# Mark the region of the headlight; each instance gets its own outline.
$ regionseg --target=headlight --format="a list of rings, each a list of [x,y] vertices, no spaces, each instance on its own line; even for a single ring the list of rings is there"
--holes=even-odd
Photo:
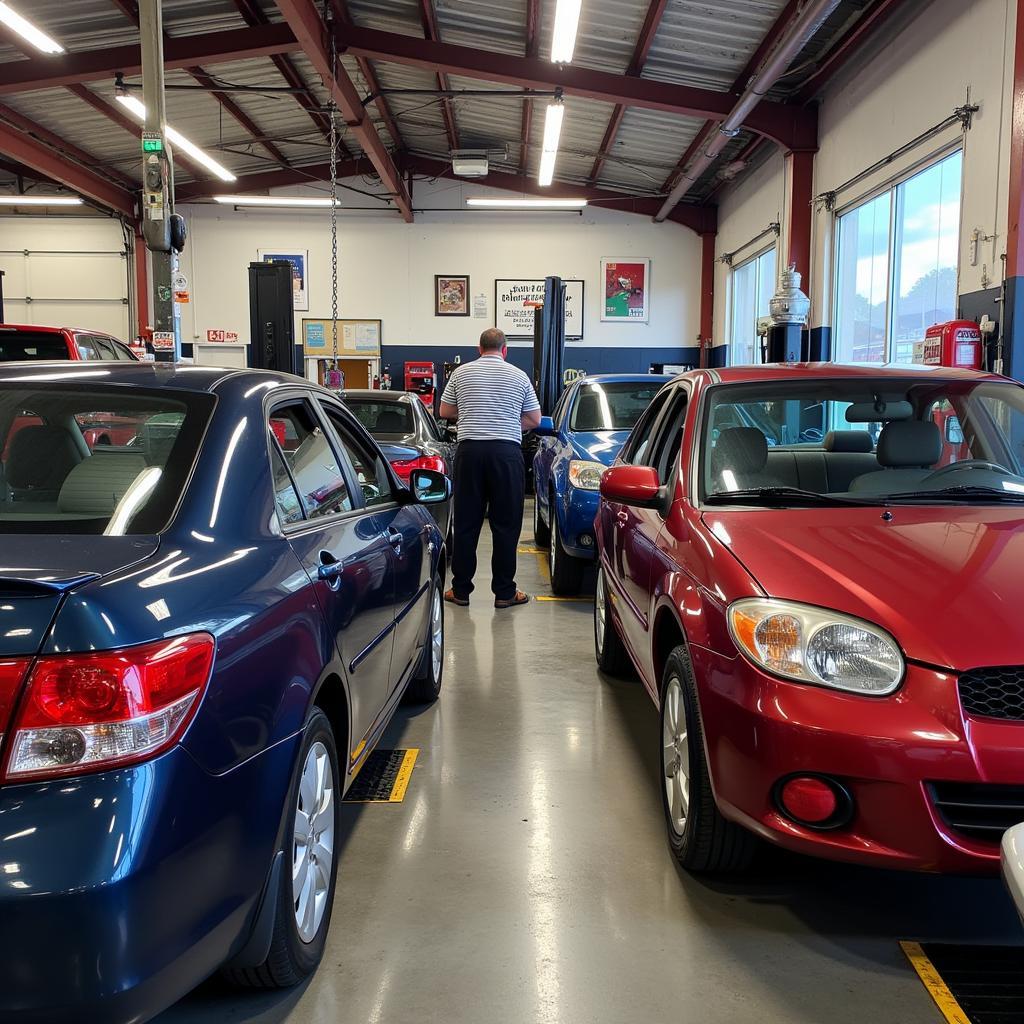
[[[599,491],[601,477],[607,467],[600,463],[588,461],[572,460],[569,465],[569,481],[572,486],[586,490]]]
[[[727,609],[730,633],[739,650],[757,665],[778,676],[860,694],[887,695],[898,687],[904,675],[904,660],[895,640],[884,631],[864,621],[828,610],[786,601],[754,598],[736,601]]]

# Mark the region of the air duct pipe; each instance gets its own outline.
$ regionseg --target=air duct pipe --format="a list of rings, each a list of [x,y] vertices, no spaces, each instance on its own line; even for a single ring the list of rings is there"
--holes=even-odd
[[[840,0],[808,0],[765,61],[751,78],[732,110],[725,119],[714,126],[712,138],[684,169],[668,197],[654,218],[658,222],[664,221],[671,212],[718,156],[729,141],[739,133],[745,119],[785,72],[793,60],[839,5]]]

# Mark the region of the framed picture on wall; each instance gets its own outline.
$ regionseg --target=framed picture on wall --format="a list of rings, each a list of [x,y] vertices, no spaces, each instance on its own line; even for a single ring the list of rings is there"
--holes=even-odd
[[[258,249],[258,260],[262,262],[284,261],[290,263],[292,267],[293,297],[293,310],[304,311],[309,311],[308,276],[308,250],[300,250],[281,251],[270,249]]]
[[[543,303],[545,279],[495,279],[495,326],[502,330],[508,338],[534,338],[534,306]],[[583,279],[563,279],[566,289],[565,337],[567,341],[578,341],[583,339],[584,283]]]
[[[601,259],[601,322],[648,322],[650,310],[650,277],[651,261],[647,258],[630,257],[623,259]]]
[[[470,316],[470,279],[468,275],[435,275],[435,316]]]

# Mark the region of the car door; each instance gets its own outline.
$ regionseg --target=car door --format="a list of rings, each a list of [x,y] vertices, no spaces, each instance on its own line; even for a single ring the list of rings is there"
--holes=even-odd
[[[389,694],[394,617],[394,555],[375,508],[366,504],[357,486],[354,468],[347,465],[330,440],[318,410],[310,397],[296,397],[274,404],[269,411],[268,438],[275,467],[275,490],[287,495],[284,476],[290,479],[299,503],[279,501],[279,514],[286,536],[309,576],[347,678],[350,704],[352,761],[357,760]]]
[[[404,684],[413,669],[425,637],[432,564],[432,517],[419,505],[399,502],[383,456],[374,441],[359,428],[354,418],[343,407],[324,397],[320,403],[337,440],[354,470],[368,510],[373,516],[373,528],[379,531],[391,548],[392,560],[395,628],[389,677],[388,696]]]
[[[553,466],[555,461],[566,446],[566,441],[563,428],[568,422],[567,412],[571,407],[573,399],[578,389],[578,385],[574,384],[562,394],[552,413],[552,418],[555,430],[554,436],[539,438],[538,452],[535,461],[535,490],[542,507],[547,509],[547,521],[550,526],[552,512],[549,505]]]

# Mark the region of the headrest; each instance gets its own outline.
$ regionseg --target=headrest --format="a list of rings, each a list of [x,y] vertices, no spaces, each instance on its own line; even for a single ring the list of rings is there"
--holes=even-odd
[[[58,504],[60,512],[111,516],[116,508],[118,503],[138,476],[147,469],[146,460],[142,456],[123,452],[94,452],[91,456],[81,462],[69,473],[60,490]]]
[[[155,417],[143,425],[141,433],[147,464],[161,467],[165,466],[181,428],[181,422],[162,422]]]
[[[37,424],[23,427],[17,432],[11,442],[6,463],[6,481],[15,490],[57,489],[70,469],[81,458],[72,436],[61,426]]]
[[[829,452],[848,453],[870,453],[873,449],[872,436],[865,430],[837,430],[828,432],[824,439],[824,449]]]
[[[712,454],[716,471],[730,470],[736,473],[756,473],[765,469],[768,457],[768,448],[766,438],[759,429],[748,427],[734,427],[721,430]]]
[[[403,434],[407,433],[408,421],[407,416],[404,411],[396,409],[389,409],[381,412],[378,417],[375,429],[378,433],[391,434]]]
[[[940,459],[942,445],[942,438],[938,426],[932,421],[905,420],[888,422],[883,428],[878,440],[877,457],[881,465],[894,468],[931,467]]]

